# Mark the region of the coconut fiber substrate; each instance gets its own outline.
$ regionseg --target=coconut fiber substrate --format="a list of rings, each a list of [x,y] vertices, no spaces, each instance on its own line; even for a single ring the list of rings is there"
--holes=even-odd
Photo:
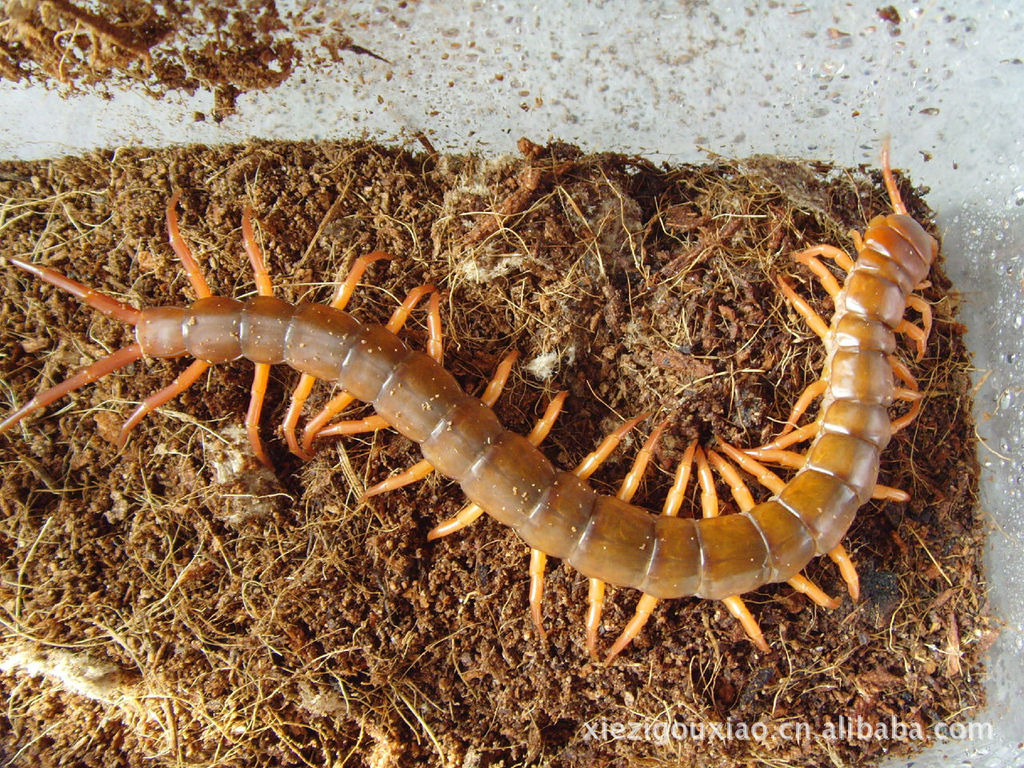
[[[244,429],[253,365],[243,360],[214,366],[186,392],[144,419],[119,451],[119,426],[143,398],[169,384],[191,361],[147,359],[80,389],[0,436],[0,690],[0,752],[12,765],[167,766],[623,766],[688,765],[859,766],[922,748],[940,725],[966,720],[982,702],[979,657],[992,639],[980,567],[982,538],[964,333],[941,256],[922,291],[936,318],[923,360],[903,336],[898,350],[923,392],[921,415],[884,450],[880,482],[907,491],[910,501],[870,501],[861,508],[844,542],[860,572],[861,600],[853,602],[831,560],[815,559],[805,573],[841,604],[828,611],[781,583],[743,596],[770,648],[759,651],[721,602],[689,598],[661,602],[635,641],[610,665],[591,658],[585,646],[588,580],[553,559],[547,562],[541,638],[529,616],[529,550],[510,530],[486,516],[450,536],[428,541],[428,531],[466,504],[459,487],[438,476],[360,502],[364,489],[420,460],[417,445],[389,430],[318,440],[310,461],[291,455],[279,428],[299,373],[279,365],[271,370],[261,431],[274,470],[256,461]],[[240,233],[246,204],[280,298],[324,303],[355,258],[378,249],[394,256],[369,267],[347,309],[362,321],[383,323],[412,288],[431,282],[441,291],[445,365],[469,393],[479,394],[505,354],[520,353],[495,409],[505,426],[525,434],[562,389],[569,396],[542,449],[558,467],[571,469],[627,419],[649,413],[591,480],[601,492],[614,494],[648,434],[667,423],[634,502],[659,511],[686,445],[754,447],[777,437],[800,392],[820,375],[826,350],[781,293],[780,277],[827,320],[832,300],[793,252],[823,242],[854,252],[849,232],[890,207],[878,173],[763,157],[663,169],[639,159],[521,142],[522,156],[497,160],[412,152],[365,143],[249,143],[241,146],[123,149],[46,162],[0,162],[0,253],[51,267],[135,306],[186,304],[195,296],[166,236],[164,210],[176,189],[182,229],[215,293],[244,298],[256,291]],[[131,330],[5,262],[0,267],[0,412],[8,413],[40,391],[131,340]],[[632,617],[639,593],[609,586],[597,639],[602,655]],[[910,212],[930,229],[930,212],[906,180],[898,179]],[[428,335],[422,306],[399,334],[418,348]],[[300,426],[337,392],[315,385]],[[701,515],[700,493],[692,481],[680,515]],[[737,511],[727,485],[715,474],[723,514]],[[770,493],[747,476],[756,501]]]

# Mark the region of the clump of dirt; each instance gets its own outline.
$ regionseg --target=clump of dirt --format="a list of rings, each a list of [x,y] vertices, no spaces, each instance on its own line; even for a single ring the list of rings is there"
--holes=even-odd
[[[297,373],[273,368],[262,432],[276,471],[257,465],[241,426],[249,400],[250,363],[223,364],[137,427],[124,451],[115,447],[120,424],[143,397],[169,383],[183,362],[150,360],[88,386],[0,438],[1,687],[7,700],[0,750],[22,764],[488,766],[511,765],[863,765],[920,747],[936,725],[966,718],[982,703],[980,656],[992,639],[980,569],[982,535],[963,327],[940,259],[923,293],[936,317],[926,356],[915,362],[909,343],[900,352],[925,394],[921,416],[885,450],[881,482],[908,490],[910,502],[871,502],[862,508],[845,542],[861,574],[863,600],[824,611],[780,584],[744,596],[772,649],[758,652],[721,603],[690,599],[662,602],[637,640],[610,666],[589,660],[584,644],[587,580],[557,563],[548,564],[544,606],[547,638],[539,638],[528,615],[527,549],[510,531],[488,518],[437,542],[426,533],[464,504],[459,488],[437,477],[360,503],[364,488],[420,459],[415,444],[386,431],[323,443],[310,462],[291,457],[278,430]],[[572,467],[623,419],[651,410],[640,434],[669,419],[638,501],[658,510],[688,441],[756,446],[776,435],[800,391],[818,376],[825,356],[819,341],[781,296],[780,275],[827,318],[831,300],[791,252],[818,242],[853,248],[847,233],[889,207],[878,175],[774,158],[659,169],[640,159],[522,143],[522,158],[420,155],[365,143],[250,143],[241,146],[119,150],[45,162],[0,162],[0,248],[138,305],[185,304],[191,289],[166,241],[162,210],[179,188],[181,225],[216,293],[245,297],[255,292],[239,232],[243,207],[250,204],[280,297],[323,302],[354,257],[381,248],[396,258],[372,265],[348,309],[360,319],[383,323],[408,290],[431,281],[444,291],[445,364],[469,391],[478,392],[506,351],[523,355],[495,409],[506,426],[525,433],[560,389],[571,394],[543,449],[560,467]],[[5,410],[129,340],[131,331],[8,265],[0,274],[0,373]],[[607,648],[633,614],[637,593],[610,587],[599,640]],[[614,493],[644,435],[637,434],[593,478],[603,492]],[[845,592],[834,565],[815,561],[806,574],[834,596]],[[426,325],[418,311],[401,334],[414,346],[425,343]],[[903,181],[900,188],[914,216],[931,220],[921,198]],[[896,720],[911,734],[905,740],[873,737]],[[327,403],[332,387],[319,384],[307,412]],[[683,514],[700,515],[699,494],[691,488]],[[839,729],[870,727],[867,740]],[[724,511],[736,511],[718,480]]]
[[[216,98],[212,118],[219,120],[233,112],[236,97],[242,92],[274,88],[286,80],[301,63],[321,65],[343,61],[344,54],[382,58],[356,42],[347,31],[341,15],[324,8],[300,8],[291,13],[280,13],[273,0],[250,0],[244,3],[124,0],[99,0],[87,3],[64,0],[9,0],[0,6],[0,76],[13,81],[26,80],[80,92],[140,86],[156,98],[172,91],[194,92],[200,88],[212,89]]]

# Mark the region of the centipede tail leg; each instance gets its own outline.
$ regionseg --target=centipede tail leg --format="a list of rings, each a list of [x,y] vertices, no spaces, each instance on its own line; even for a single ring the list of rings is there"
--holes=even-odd
[[[111,373],[129,365],[142,357],[143,353],[141,346],[135,343],[112,353],[94,362],[69,378],[37,394],[28,402],[0,422],[0,432],[4,432],[31,413],[52,403],[64,396]],[[30,263],[16,257],[7,257],[10,263],[49,284],[71,294],[80,301],[108,316],[134,326],[139,322],[141,313],[139,309],[76,281],[50,268]]]
[[[108,316],[133,326],[138,323],[141,310],[72,279],[53,269],[28,262],[16,257],[7,257],[7,261],[20,269],[29,273],[41,280],[72,295],[81,302]]]
[[[883,140],[880,160],[882,169],[883,180],[893,209],[895,213],[903,215],[908,215],[907,208],[903,202],[894,178],[891,167],[890,158],[890,140],[887,135]]]
[[[288,408],[281,427],[290,451],[304,460],[308,460],[313,457],[300,447],[296,434],[296,428],[304,405],[316,380],[314,376],[303,373],[292,392]],[[355,291],[363,274],[372,263],[382,260],[391,260],[390,256],[382,251],[375,251],[354,260],[346,277],[337,288],[329,306],[338,310],[344,310]]]
[[[659,602],[658,598],[643,592],[639,599],[633,616],[606,654],[604,663],[609,664],[622,652],[643,629]],[[672,487],[666,497],[662,511],[663,515],[673,517],[677,515],[685,496],[691,475],[697,443],[694,439],[688,446],[678,465]]]

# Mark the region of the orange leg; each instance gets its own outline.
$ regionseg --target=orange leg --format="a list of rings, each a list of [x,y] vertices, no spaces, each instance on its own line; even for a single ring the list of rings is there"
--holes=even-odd
[[[790,578],[787,582],[795,591],[808,597],[816,604],[823,607],[833,609],[837,608],[841,602],[837,599],[833,599],[811,580],[801,574],[798,574]],[[852,568],[852,563],[841,545],[828,554],[841,550]],[[854,569],[853,574],[856,580],[856,570]]]
[[[113,372],[129,365],[142,357],[142,351],[138,344],[132,344],[105,357],[84,368],[70,378],[37,394],[29,401],[0,422],[0,433],[4,432],[31,413],[52,403],[66,395]]]
[[[841,287],[835,277],[819,259],[814,254],[820,252],[821,246],[803,251],[795,255],[794,258],[801,263],[805,264],[816,276],[832,299],[836,299],[841,290]]]
[[[529,574],[530,578],[529,601],[531,618],[541,640],[546,639],[546,632],[543,625],[542,606],[547,555],[542,550],[531,548],[530,553]]]
[[[29,402],[16,410],[0,423],[0,432],[6,431],[31,413],[52,403],[64,396],[115,371],[127,366],[142,357],[143,353],[138,344],[132,344],[94,362],[63,382],[36,394]],[[95,290],[52,269],[30,263],[16,257],[7,257],[10,263],[51,285],[71,294],[83,303],[110,317],[135,326],[140,318],[140,310],[99,291]]]
[[[7,261],[47,283],[75,296],[78,300],[108,316],[134,326],[138,323],[140,312],[138,308],[122,302],[106,294],[91,288],[60,273],[55,270],[28,262],[16,257],[10,256]]]
[[[262,444],[259,433],[260,419],[270,371],[270,365],[266,363],[255,363],[253,380],[251,388],[250,401],[245,421],[248,438],[255,454],[264,467],[273,471],[273,466]],[[247,204],[243,213],[242,224],[243,243],[252,267],[258,296],[273,296],[273,287],[261,249],[256,242],[252,225],[252,208]]]
[[[250,393],[250,401],[245,420],[247,435],[255,455],[262,465],[272,472],[274,468],[263,446],[259,431],[261,415],[267,386],[269,381],[270,365],[265,363],[255,363],[252,383]]]
[[[133,344],[92,364],[68,380],[37,395],[27,404],[0,423],[0,431],[7,429],[29,413],[73,391],[139,359],[144,354],[138,344]],[[49,268],[36,266],[16,258],[10,258],[11,263],[52,285],[70,293],[83,302],[105,314],[133,325],[137,324],[141,314],[138,309],[75,281]],[[208,362],[196,360],[168,386],[146,398],[124,423],[119,438],[119,447],[123,447],[131,430],[150,412],[185,390],[210,366]],[[166,211],[168,236],[172,248],[183,266],[198,299],[212,296],[209,287],[188,245],[180,234],[176,207],[181,192],[176,192],[169,201]]]
[[[833,260],[845,271],[849,272],[854,267],[854,260],[843,250],[834,246],[821,244],[811,247],[800,252],[796,256],[797,259],[815,257],[825,257]],[[854,231],[850,233],[855,239],[855,246],[857,243],[856,237],[860,237],[858,232]],[[860,250],[859,244],[856,250]]]
[[[358,501],[364,501],[374,496],[406,486],[424,479],[434,471],[434,466],[425,460],[421,460],[399,473],[379,482],[365,491]],[[375,422],[373,421],[380,418],[375,416],[361,421],[365,422],[373,422],[367,428],[357,431],[373,431],[389,426],[383,419]],[[358,425],[360,421],[352,421],[344,423]],[[355,429],[347,434],[355,434]],[[331,434],[340,434],[335,431]]]
[[[521,354],[516,350],[512,350],[501,360],[488,384],[480,398],[489,408],[494,406],[507,383],[511,370]],[[563,403],[567,393],[563,392],[558,394],[555,399]],[[551,425],[544,431],[545,436]]]
[[[933,325],[933,316],[931,307],[929,303],[919,296],[912,295],[907,298],[907,305],[911,308],[915,310],[921,315],[923,328],[921,329],[925,342],[930,336]],[[919,347],[919,353],[917,359],[920,360],[923,356],[923,347]]]
[[[820,425],[815,421],[798,428],[756,449],[747,449],[750,450],[773,449],[782,449],[801,442],[811,439],[817,435],[820,429]]]
[[[830,558],[839,568],[841,576],[846,584],[850,597],[854,602],[858,602],[860,593],[859,576],[854,563],[853,562],[844,546],[840,544],[827,553]]]
[[[633,616],[607,653],[605,659],[606,664],[611,662],[641,632],[660,599],[646,593],[642,593]],[[677,468],[673,485],[666,497],[661,514],[671,517],[677,515],[683,500],[691,476],[694,457],[698,442],[694,440],[688,446]]]
[[[783,293],[794,308],[804,319],[815,334],[824,339],[828,331],[828,325],[792,287],[785,278],[777,277],[778,282]]]
[[[118,447],[122,448],[126,443],[129,433],[146,415],[183,392],[189,387],[210,367],[211,363],[201,360],[196,360],[169,385],[147,397],[133,412],[123,425],[118,442]]]
[[[632,499],[639,487],[640,482],[652,456],[654,447],[668,423],[663,422],[654,429],[637,454],[630,470],[620,486],[617,496],[620,500],[628,502]],[[603,610],[603,602],[605,594],[605,582],[595,578],[589,578],[588,609],[586,624],[586,646],[592,658],[596,658],[596,649],[597,637]],[[584,474],[577,471],[577,475],[582,478],[588,477],[607,456],[607,455],[595,464],[588,464],[589,471]]]
[[[824,380],[818,380],[807,386],[798,399],[786,421],[784,426],[779,435],[780,438],[796,428],[797,423],[801,417],[812,403],[826,391],[829,383]]]
[[[892,422],[893,434],[909,426],[917,417],[921,409],[922,397],[917,382],[906,365],[891,354],[888,360],[893,369],[894,374],[898,379],[906,384],[906,388],[900,387],[896,389],[895,395],[898,399],[912,403],[907,413]]]
[[[145,398],[124,423],[118,440],[119,448],[124,446],[130,432],[146,415],[183,392],[194,383],[210,367],[210,363],[200,360],[195,360],[169,385]],[[176,208],[180,195],[180,191],[176,191],[169,202],[166,213],[169,242],[182,264],[198,299],[207,298],[212,295],[207,282],[187,243],[180,233]]]
[[[170,245],[181,262],[190,281],[197,299],[207,298],[212,295],[204,276],[187,243],[180,234],[178,223],[177,206],[181,194],[180,190],[176,190],[168,204],[166,211],[167,227]]]
[[[305,460],[312,458],[300,448],[295,430],[303,407],[311,391],[316,378],[308,374],[302,374],[292,393],[289,405],[282,424],[282,429],[291,452]],[[342,311],[347,305],[363,274],[370,264],[380,260],[391,260],[390,256],[381,251],[375,251],[367,255],[357,258],[353,263],[344,281],[338,286],[329,306]]]
[[[451,534],[457,531],[467,527],[481,517],[484,513],[483,508],[474,503],[469,503],[462,508],[458,514],[444,520],[428,532],[427,537],[428,540],[434,540]]]
[[[932,309],[920,296],[909,296],[906,301],[907,305],[922,312],[922,321],[926,328],[919,328],[906,319],[902,319],[896,329],[896,333],[904,335],[912,341],[918,350],[914,358],[920,360],[924,358],[928,339],[932,331]]]
[[[742,451],[718,438],[719,448],[724,453],[742,469],[755,477],[760,484],[774,494],[779,494],[785,486],[785,481],[754,458],[762,449],[751,449]]]
[[[606,437],[596,449],[586,456],[574,470],[574,474],[583,479],[589,478],[611,454],[629,431],[650,414],[643,413],[625,422]]]

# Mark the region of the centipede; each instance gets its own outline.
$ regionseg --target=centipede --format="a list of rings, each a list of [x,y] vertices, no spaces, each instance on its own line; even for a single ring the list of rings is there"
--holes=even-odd
[[[777,283],[786,300],[821,340],[827,356],[820,377],[800,395],[777,439],[755,448],[738,449],[719,438],[708,448],[691,441],[680,461],[660,512],[631,503],[669,416],[653,427],[616,494],[599,493],[587,480],[633,427],[652,414],[637,414],[614,431],[573,470],[558,469],[540,448],[561,410],[567,393],[558,393],[528,436],[503,427],[493,409],[517,354],[505,357],[481,397],[468,394],[444,365],[440,293],[433,283],[411,289],[385,325],[361,321],[345,309],[369,266],[392,257],[377,250],[355,260],[328,304],[291,303],[277,297],[255,234],[250,206],[242,214],[242,240],[255,277],[256,295],[243,300],[214,294],[180,229],[177,211],[180,193],[173,194],[166,208],[168,241],[188,278],[196,300],[186,305],[135,307],[43,265],[9,256],[8,263],[134,329],[134,342],[97,360],[65,380],[39,392],[0,422],[0,433],[78,389],[147,358],[192,358],[192,362],[167,386],[146,397],[123,423],[117,445],[122,448],[141,419],[190,388],[210,366],[244,359],[255,365],[245,429],[256,459],[273,469],[259,432],[271,366],[284,365],[300,373],[281,427],[289,451],[307,460],[319,438],[393,429],[418,445],[423,460],[365,490],[363,500],[438,473],[458,484],[470,503],[431,530],[427,538],[436,539],[466,527],[484,514],[511,528],[530,549],[529,613],[543,638],[542,601],[547,558],[558,558],[589,579],[585,643],[595,657],[606,584],[641,592],[633,616],[603,657],[609,663],[639,635],[659,601],[688,597],[723,601],[758,648],[769,647],[741,596],[766,584],[786,582],[824,607],[838,603],[800,572],[816,557],[827,555],[837,564],[853,601],[859,594],[857,571],[842,542],[859,509],[871,498],[907,500],[906,492],[877,484],[882,452],[894,434],[912,423],[921,409],[921,393],[909,367],[896,356],[897,333],[909,338],[922,358],[931,330],[930,306],[918,295],[938,254],[938,243],[906,209],[894,179],[886,141],[881,152],[881,170],[892,211],[872,218],[861,235],[853,231],[855,254],[822,243],[793,255],[811,271],[835,303],[831,322],[825,322],[783,277]],[[398,336],[413,310],[424,300],[428,305],[426,350],[417,350]],[[316,381],[333,383],[340,393],[297,432],[305,405]],[[720,514],[712,471],[726,480],[738,508],[736,514]],[[700,489],[701,517],[678,515],[690,481],[695,475]],[[357,401],[372,406],[373,416],[338,420]],[[770,496],[757,504],[741,471],[769,490]],[[800,426],[806,411],[819,399],[817,417]],[[778,465],[794,472],[786,481],[767,466]],[[825,264],[826,258],[846,274],[842,283]],[[920,314],[920,326],[904,318],[909,308]],[[907,403],[901,416],[889,416],[897,401]]]

